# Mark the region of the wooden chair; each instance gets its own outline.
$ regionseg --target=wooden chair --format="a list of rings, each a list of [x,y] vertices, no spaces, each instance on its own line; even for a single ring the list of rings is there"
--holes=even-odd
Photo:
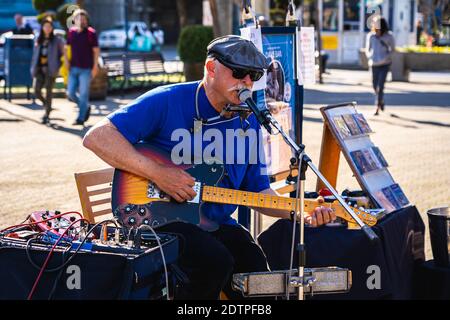
[[[106,168],[106,169],[77,173],[74,174],[81,204],[83,216],[91,223],[95,223],[96,218],[102,216],[102,220],[112,217],[111,198],[112,183],[114,168]]]

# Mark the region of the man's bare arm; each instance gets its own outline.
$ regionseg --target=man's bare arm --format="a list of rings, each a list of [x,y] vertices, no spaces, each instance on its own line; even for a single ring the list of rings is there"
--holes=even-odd
[[[70,65],[68,55],[69,45],[65,44],[67,45],[64,45],[64,63],[66,68],[69,69],[70,67]]]
[[[100,48],[98,47],[93,47],[93,61],[92,78],[93,78],[97,75],[98,71],[98,61],[100,53]]]
[[[94,153],[99,157],[114,168],[122,169],[152,181],[161,189],[178,201],[190,200],[195,197],[195,193],[192,188],[194,184],[194,179],[188,174],[181,169],[171,168],[159,164],[153,160],[139,153],[106,117],[87,132],[83,140],[83,145]]]

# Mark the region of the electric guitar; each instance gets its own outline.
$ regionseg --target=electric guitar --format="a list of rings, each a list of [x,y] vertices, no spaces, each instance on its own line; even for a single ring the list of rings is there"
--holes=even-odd
[[[201,207],[203,203],[212,203],[242,205],[259,208],[268,208],[295,211],[296,207],[295,199],[291,198],[223,188],[217,186],[224,174],[224,165],[213,161],[206,161],[198,165],[184,165],[178,166],[172,163],[167,153],[149,144],[140,143],[135,145],[136,149],[146,157],[150,157],[159,164],[181,168],[191,175],[196,181],[193,188],[197,195],[194,199],[181,203],[171,200],[169,196],[160,190],[149,180],[119,169],[115,169],[112,188],[112,208],[114,216],[123,227],[128,228],[137,227],[141,225],[160,226],[175,221],[181,221],[195,224],[205,230],[212,231],[218,228],[217,224],[202,214]],[[356,223],[353,219],[342,207],[338,201],[331,203],[320,203],[315,200],[305,199],[304,211],[309,212],[319,205],[330,207],[335,211],[336,216],[350,222]],[[353,208],[353,210],[367,225],[372,226],[377,223],[377,219],[368,213]]]

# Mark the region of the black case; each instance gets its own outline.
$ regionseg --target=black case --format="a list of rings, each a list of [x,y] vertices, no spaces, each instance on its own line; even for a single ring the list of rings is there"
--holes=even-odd
[[[99,299],[103,300],[116,299],[159,299],[164,298],[166,283],[162,257],[159,247],[150,245],[150,249],[143,247],[140,253],[135,254],[128,252],[125,248],[123,253],[85,251],[80,250],[72,260],[63,269],[52,272],[44,272],[33,295],[32,300],[52,299],[81,300]],[[27,255],[26,241],[0,238],[0,299],[27,299],[33,285],[39,273],[39,269],[32,265]],[[169,273],[169,289],[175,285],[175,280],[170,266],[177,261],[179,250],[178,238],[174,235],[168,234],[159,234]],[[50,251],[52,245],[33,244],[28,250],[28,254],[37,266],[42,266]],[[52,269],[62,265],[73,254],[75,250],[66,251],[61,247],[57,247],[52,256],[46,269]],[[76,271],[80,276],[80,289],[74,288],[74,275]]]

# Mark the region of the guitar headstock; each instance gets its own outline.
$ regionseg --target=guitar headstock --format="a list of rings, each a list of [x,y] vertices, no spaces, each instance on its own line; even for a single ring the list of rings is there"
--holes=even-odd
[[[368,212],[364,210],[363,210],[353,207],[349,206],[357,216],[367,225],[371,227],[377,224],[377,220],[378,222],[377,218]],[[356,223],[351,215],[344,209],[340,203],[336,200],[331,205],[332,209],[334,209],[336,216],[337,216],[349,222]]]

